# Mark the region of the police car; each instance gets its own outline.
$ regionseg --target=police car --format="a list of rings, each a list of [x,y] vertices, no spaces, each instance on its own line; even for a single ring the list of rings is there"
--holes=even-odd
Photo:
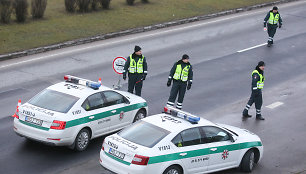
[[[251,172],[255,164],[259,162],[263,155],[263,146],[259,137],[245,129],[220,124],[216,124],[204,119],[170,107],[165,107],[165,113],[160,114],[148,117],[141,120],[115,134],[106,137],[103,143],[100,153],[100,164],[107,169],[120,174],[182,174],[209,173],[227,169],[240,167],[242,171]]]
[[[74,76],[66,75],[63,82],[58,83],[47,88],[19,107],[14,119],[14,129],[17,134],[23,137],[52,145],[61,146],[68,146],[74,148],[78,151],[82,151],[86,149],[90,140],[97,137],[119,130],[142,118],[146,117],[148,110],[146,101],[142,98],[127,92],[120,91],[111,89],[105,86],[101,86],[101,83],[79,78]]]

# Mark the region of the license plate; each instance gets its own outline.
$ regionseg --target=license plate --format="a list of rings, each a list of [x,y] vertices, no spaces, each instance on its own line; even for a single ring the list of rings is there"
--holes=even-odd
[[[35,118],[27,116],[25,117],[25,121],[33,124],[41,126],[43,122],[42,120]]]
[[[109,149],[109,154],[111,154],[111,155],[116,157],[122,160],[124,159],[125,155],[125,154],[116,150],[112,148]]]

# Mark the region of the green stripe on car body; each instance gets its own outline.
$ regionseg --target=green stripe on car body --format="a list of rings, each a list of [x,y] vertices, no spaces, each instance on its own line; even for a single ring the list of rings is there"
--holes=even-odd
[[[128,112],[137,109],[142,108],[147,106],[147,103],[145,102],[143,103],[139,103],[127,106],[120,108],[116,109],[120,112],[113,113],[110,111],[108,111],[85,117],[69,121],[66,124],[66,128],[72,127],[75,126],[86,123],[97,120],[115,115],[121,112],[121,111]],[[94,116],[93,120],[88,118],[92,116]]]
[[[148,164],[152,164],[170,161],[177,160],[181,159],[194,157],[212,154],[224,152],[222,151],[226,150],[231,151],[244,149],[258,146],[262,146],[262,143],[260,142],[249,142],[245,143],[242,143],[230,145],[214,147],[218,149],[217,150],[213,152],[212,152],[208,149],[215,148],[213,147],[208,148],[182,152],[158,156],[150,157]],[[182,153],[187,153],[187,155],[185,156],[178,155]]]
[[[126,165],[130,165],[131,163],[125,161],[111,155],[104,151],[105,154],[109,157],[117,161]]]

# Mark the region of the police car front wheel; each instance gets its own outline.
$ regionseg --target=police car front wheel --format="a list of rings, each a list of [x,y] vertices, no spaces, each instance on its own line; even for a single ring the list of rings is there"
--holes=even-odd
[[[136,114],[134,118],[133,123],[146,117],[146,111],[144,109],[140,109],[142,110],[139,110]]]
[[[182,169],[179,167],[175,165],[173,166],[171,166],[166,169],[163,173],[164,174],[183,174]]]
[[[242,162],[241,160],[241,165],[240,167],[242,171],[247,172],[251,172],[254,166],[255,162],[255,155],[254,150],[251,150],[247,151],[243,157]]]
[[[82,129],[78,134],[75,140],[75,150],[80,151],[82,151],[86,149],[89,143],[90,139],[90,134],[88,130],[86,129]]]

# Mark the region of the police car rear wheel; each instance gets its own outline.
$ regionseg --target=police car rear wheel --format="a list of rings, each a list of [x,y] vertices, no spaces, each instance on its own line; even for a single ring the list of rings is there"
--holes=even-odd
[[[86,149],[89,143],[90,137],[89,131],[86,129],[82,129],[78,134],[75,141],[75,149],[78,151],[82,151]]]
[[[177,166],[171,166],[167,168],[163,173],[164,174],[183,174],[183,173],[179,167]]]
[[[249,150],[244,156],[241,162],[241,166],[240,166],[242,171],[247,172],[251,172],[254,166],[255,162],[255,155],[253,150]]]
[[[136,114],[134,118],[133,123],[139,120],[141,120],[141,119],[146,117],[146,112],[142,109],[140,110],[136,113]]]

